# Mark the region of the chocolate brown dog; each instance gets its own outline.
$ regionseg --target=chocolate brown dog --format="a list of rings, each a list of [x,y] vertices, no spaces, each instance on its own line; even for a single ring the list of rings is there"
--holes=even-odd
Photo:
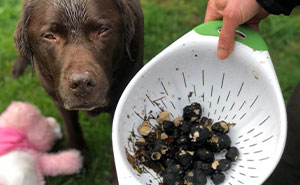
[[[93,115],[104,111],[113,113],[120,95],[129,81],[142,65],[143,55],[143,16],[139,0],[24,0],[22,16],[17,26],[14,38],[16,46],[20,54],[14,65],[13,72],[15,77],[21,76],[27,65],[30,64],[34,65],[38,72],[38,75],[42,85],[46,91],[53,99],[66,126],[68,146],[80,149],[84,148],[84,142],[78,120],[77,110],[83,110]]]

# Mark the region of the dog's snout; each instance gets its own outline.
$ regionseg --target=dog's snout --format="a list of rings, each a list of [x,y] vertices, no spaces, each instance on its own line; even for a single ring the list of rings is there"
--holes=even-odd
[[[71,74],[69,82],[69,86],[71,90],[75,93],[75,95],[83,96],[88,94],[96,85],[96,81],[94,75],[90,72],[75,72]]]

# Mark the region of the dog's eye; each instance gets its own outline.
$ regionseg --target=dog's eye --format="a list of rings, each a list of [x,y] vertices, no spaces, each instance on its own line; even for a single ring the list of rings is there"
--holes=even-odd
[[[110,30],[111,28],[107,26],[103,26],[99,29],[98,34],[100,36],[102,36]]]
[[[52,33],[48,33],[44,35],[44,38],[47,39],[52,40],[56,40],[56,38]]]

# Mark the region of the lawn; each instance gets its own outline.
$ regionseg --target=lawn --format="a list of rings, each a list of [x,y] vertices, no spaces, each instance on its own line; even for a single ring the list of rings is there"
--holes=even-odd
[[[58,112],[50,99],[39,84],[36,74],[32,74],[29,68],[24,76],[16,80],[10,76],[11,67],[17,55],[13,42],[13,33],[18,19],[20,15],[22,4],[22,0],[0,0],[0,113],[8,106],[11,101],[16,100],[26,101],[37,105],[45,115],[56,117],[61,123]],[[145,20],[145,62],[148,61],[160,51],[196,25],[202,23],[204,18],[206,4],[207,0],[141,0],[144,12]],[[300,8],[294,10],[293,14],[289,17],[281,16],[269,16],[261,25],[261,33],[267,44],[276,70],[286,103],[293,89],[300,79]],[[76,175],[64,177],[47,178],[47,184],[52,185],[75,185],[79,184],[96,185],[104,185],[109,184],[107,177],[109,173],[112,156],[109,149],[111,135],[110,118],[108,114],[103,114],[95,118],[88,118],[85,113],[80,112],[80,120],[89,149],[89,168],[87,172]],[[65,149],[65,141],[59,141],[54,150]]]

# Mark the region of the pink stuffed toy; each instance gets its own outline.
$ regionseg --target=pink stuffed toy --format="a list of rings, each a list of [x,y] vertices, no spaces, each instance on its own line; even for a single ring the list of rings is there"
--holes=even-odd
[[[48,154],[47,151],[49,151],[54,143],[54,141],[62,137],[60,128],[55,119],[50,117],[46,118],[41,113],[36,107],[30,104],[21,102],[13,102],[0,116],[0,185],[44,185],[45,183],[43,176],[47,176],[66,175],[74,173],[78,173],[82,166],[82,158],[78,150],[71,150],[65,151],[55,154]]]

